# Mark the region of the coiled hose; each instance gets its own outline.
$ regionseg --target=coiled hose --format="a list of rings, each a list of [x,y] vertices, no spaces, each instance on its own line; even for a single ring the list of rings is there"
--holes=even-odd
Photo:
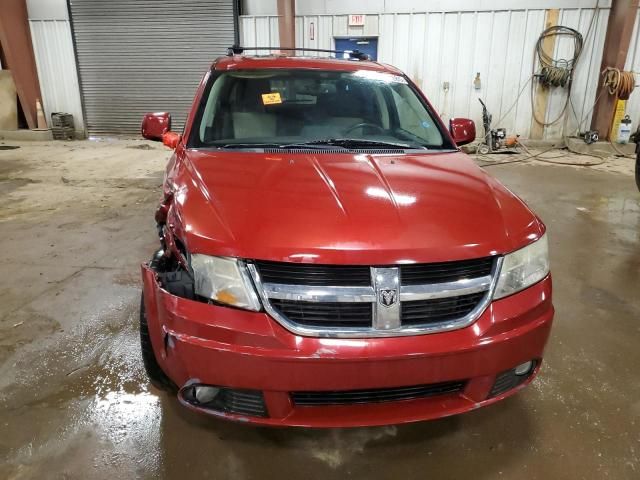
[[[567,88],[567,93],[565,102],[563,107],[555,119],[549,121],[539,118],[534,103],[534,83],[531,84],[531,100],[533,117],[536,123],[545,127],[555,124],[562,118],[563,118],[568,106],[571,93],[571,83],[574,69],[579,59],[583,49],[584,41],[582,34],[576,30],[567,26],[556,25],[545,29],[540,35],[537,41],[534,55],[537,57],[540,70],[538,74],[533,73],[543,87],[558,87]],[[573,41],[573,54],[571,58],[554,58],[544,50],[544,40],[553,36],[569,36]],[[536,62],[534,60],[533,65],[534,70]]]
[[[540,75],[540,81],[544,86],[551,87],[566,87],[571,79],[571,70],[567,68],[559,67],[548,66],[544,66],[541,70]]]
[[[573,71],[583,49],[584,43],[583,37],[581,33],[574,29],[566,26],[556,25],[548,28],[543,31],[539,37],[536,46],[536,51],[541,69],[539,76],[541,83],[546,86],[561,87],[565,87],[570,83]],[[572,58],[555,58],[548,54],[544,49],[544,42],[547,38],[553,36],[569,36],[573,41],[573,54]]]
[[[613,67],[608,67],[601,73],[604,77],[603,86],[608,89],[609,94],[613,95],[622,100],[628,100],[635,87],[635,76],[633,72],[623,71]]]

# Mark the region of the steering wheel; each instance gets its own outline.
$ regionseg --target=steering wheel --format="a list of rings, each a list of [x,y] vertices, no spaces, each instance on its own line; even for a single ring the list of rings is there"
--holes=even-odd
[[[372,127],[383,133],[385,132],[385,129],[379,125],[371,123],[364,122],[362,123],[355,124],[343,130],[343,134],[347,134],[354,130],[358,129],[359,128]]]

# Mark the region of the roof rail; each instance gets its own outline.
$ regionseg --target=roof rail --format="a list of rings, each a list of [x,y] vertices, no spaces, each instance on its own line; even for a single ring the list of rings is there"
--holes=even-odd
[[[268,51],[274,50],[279,51],[290,51],[313,52],[325,53],[342,54],[342,55],[347,54],[351,60],[369,60],[371,59],[369,55],[358,50],[336,50],[324,49],[302,48],[278,47],[246,47],[235,45],[227,49],[227,55],[230,56],[242,54],[245,50]]]

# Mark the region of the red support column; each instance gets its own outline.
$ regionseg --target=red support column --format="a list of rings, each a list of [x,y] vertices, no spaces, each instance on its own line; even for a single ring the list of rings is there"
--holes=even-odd
[[[0,42],[7,64],[2,67],[11,71],[16,87],[17,94],[29,128],[37,128],[36,102],[41,96],[27,13],[26,0],[3,0],[0,9]]]
[[[613,67],[623,70],[625,65],[638,8],[639,0],[612,0],[607,29],[600,72],[607,67]],[[590,128],[599,132],[600,138],[610,139],[610,131],[617,99],[604,91],[594,109]],[[601,76],[598,85],[597,96],[601,92],[603,80]]]
[[[277,0],[277,6],[279,33],[280,47],[287,48],[295,48],[295,0]],[[293,55],[294,52],[285,52],[284,53]]]

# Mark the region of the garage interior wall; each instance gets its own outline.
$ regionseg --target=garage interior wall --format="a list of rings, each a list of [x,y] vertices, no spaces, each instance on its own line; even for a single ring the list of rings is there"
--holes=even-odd
[[[545,27],[546,8],[559,8],[558,24],[578,29],[585,37],[593,18],[593,25],[574,75],[571,101],[565,114],[559,122],[544,129],[543,139],[555,140],[577,132],[578,117],[584,130],[589,128],[596,92],[611,0],[601,0],[596,14],[596,0],[561,0],[532,3],[519,0],[486,2],[438,1],[427,2],[407,1],[381,1],[365,2],[324,0],[318,2],[296,1],[296,46],[312,48],[332,48],[335,36],[379,36],[378,60],[401,68],[418,84],[445,119],[456,117],[471,117],[478,126],[482,125],[482,113],[478,98],[482,98],[493,115],[494,127],[505,127],[509,133],[529,138],[532,129],[531,80],[535,43]],[[241,41],[243,45],[278,46],[278,24],[274,2],[245,1],[240,19]],[[546,114],[547,121],[555,119],[563,108],[566,97],[566,89],[552,89],[548,99]],[[640,67],[640,53],[637,20],[627,64],[637,71]],[[571,57],[572,41],[567,38],[558,40],[555,46],[555,57]],[[628,102],[627,111],[637,123],[640,112],[640,94],[636,91]],[[365,27],[348,27],[348,13],[365,13]],[[473,80],[480,71],[481,89],[475,90]],[[449,82],[449,92],[443,89],[443,82]]]
[[[225,52],[235,41],[234,0],[169,0],[160,2],[155,0],[72,0],[70,6],[87,131],[92,135],[138,135],[142,117],[145,112],[167,111],[172,114],[173,130],[181,130],[200,80],[214,59]]]
[[[66,0],[27,0],[27,5],[31,35],[42,96],[42,105],[49,125],[52,112],[72,113],[77,137],[84,137],[84,123],[72,36],[67,7]]]

